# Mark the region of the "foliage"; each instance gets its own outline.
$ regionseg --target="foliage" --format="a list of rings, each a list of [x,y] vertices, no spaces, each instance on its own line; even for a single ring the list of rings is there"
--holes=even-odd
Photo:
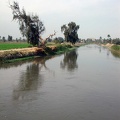
[[[52,41],[57,44],[59,43],[63,43],[64,41],[65,40],[61,37],[57,37]]]
[[[38,16],[36,15],[31,14],[33,15],[27,15],[25,10],[24,9],[20,10],[19,5],[18,3],[14,1],[12,6],[11,4],[10,7],[12,10],[13,16],[13,20],[17,20],[19,24],[20,27],[19,27],[21,34],[27,38],[28,42],[29,43],[33,45],[34,45],[34,46],[39,44],[39,37],[41,33],[45,30],[45,28],[42,22],[40,21]]]
[[[12,41],[12,36],[8,35],[8,41]]]
[[[77,24],[75,22],[72,22],[68,23],[68,25],[65,25],[61,26],[61,30],[63,33],[65,37],[65,41],[68,42],[72,42],[70,43],[75,44],[76,43],[78,39],[78,35],[77,32],[79,28],[79,25],[75,25]]]
[[[103,39],[102,43],[104,44],[108,43],[117,44],[115,45],[120,45],[120,38],[116,38],[112,39],[111,38],[109,39]]]
[[[107,36],[109,39],[111,37],[109,33]]]
[[[112,43],[112,40],[110,34],[107,35],[108,39],[107,42],[110,43]]]
[[[64,51],[68,49],[68,48],[72,48],[72,46],[70,45],[64,45],[66,44],[62,45],[61,44],[57,45],[57,51]]]
[[[114,39],[112,41],[113,44],[120,45],[120,39],[118,38]]]
[[[2,38],[3,42],[7,41],[6,40],[4,36]]]
[[[99,39],[102,40],[102,39],[101,35]]]

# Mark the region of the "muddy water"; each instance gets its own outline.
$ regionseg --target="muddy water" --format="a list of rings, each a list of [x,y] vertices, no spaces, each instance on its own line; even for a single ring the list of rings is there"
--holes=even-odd
[[[119,120],[120,118],[120,58],[116,55],[113,54],[108,50],[102,47],[95,45],[86,45],[88,46],[81,47],[75,51],[74,51],[58,56],[46,58],[38,58],[34,60],[17,63],[11,64],[5,64],[0,66],[0,120]]]

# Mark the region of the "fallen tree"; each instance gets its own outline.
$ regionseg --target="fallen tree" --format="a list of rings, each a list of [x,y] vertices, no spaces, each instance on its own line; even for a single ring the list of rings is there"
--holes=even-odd
[[[56,31],[54,31],[54,33],[49,35],[49,36],[44,39],[40,36],[39,38],[40,38],[39,42],[40,42],[39,46],[44,47],[42,48],[46,47],[47,40],[51,38],[56,35]]]

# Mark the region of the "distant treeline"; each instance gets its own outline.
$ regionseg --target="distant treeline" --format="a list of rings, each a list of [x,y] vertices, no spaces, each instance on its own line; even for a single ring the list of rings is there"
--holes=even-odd
[[[104,43],[102,44],[109,43],[119,45],[120,45],[120,38],[117,38],[113,39],[100,39],[96,41],[99,43]]]
[[[9,34],[7,38],[3,37],[5,36],[1,37],[0,35],[0,42],[8,42],[6,41],[13,42],[20,42],[18,41],[26,42],[27,40],[23,38],[19,37],[21,38],[17,38],[15,39],[11,36]]]
[[[93,39],[90,38],[86,39],[81,39],[78,41],[85,43],[99,43],[104,44],[109,43],[113,44],[120,45],[120,38],[110,39],[112,38],[108,39]]]
[[[113,44],[120,45],[120,38],[116,38],[112,39],[113,38],[107,39],[109,38],[105,39],[106,38],[102,39],[101,37],[98,39],[89,38],[85,39],[78,39],[78,41],[76,42],[83,43],[100,43],[104,44],[109,43]],[[20,38],[13,39],[13,37],[9,35],[8,36],[6,39],[3,35],[3,37],[0,36],[0,42],[27,42],[27,40],[23,38],[20,37]],[[46,41],[50,42],[61,43],[65,42],[65,39],[61,37],[55,37],[54,39],[50,39],[50,38]]]

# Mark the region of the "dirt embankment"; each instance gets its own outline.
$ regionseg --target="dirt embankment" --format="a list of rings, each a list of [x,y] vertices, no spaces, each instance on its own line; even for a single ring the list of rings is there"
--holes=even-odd
[[[112,53],[117,54],[117,56],[120,56],[120,45],[117,45],[108,43],[104,45],[103,43],[102,46],[104,46],[111,50]]]
[[[36,47],[28,48],[16,49],[4,50],[0,50],[0,61],[9,60],[13,59],[26,57],[35,56],[43,56],[47,55],[49,51],[53,51],[57,48],[51,46],[51,47],[48,48],[47,46],[47,50],[45,47],[45,49]]]
[[[108,48],[111,48],[114,44],[113,44],[108,43],[104,45],[103,43],[102,46],[104,46]]]

